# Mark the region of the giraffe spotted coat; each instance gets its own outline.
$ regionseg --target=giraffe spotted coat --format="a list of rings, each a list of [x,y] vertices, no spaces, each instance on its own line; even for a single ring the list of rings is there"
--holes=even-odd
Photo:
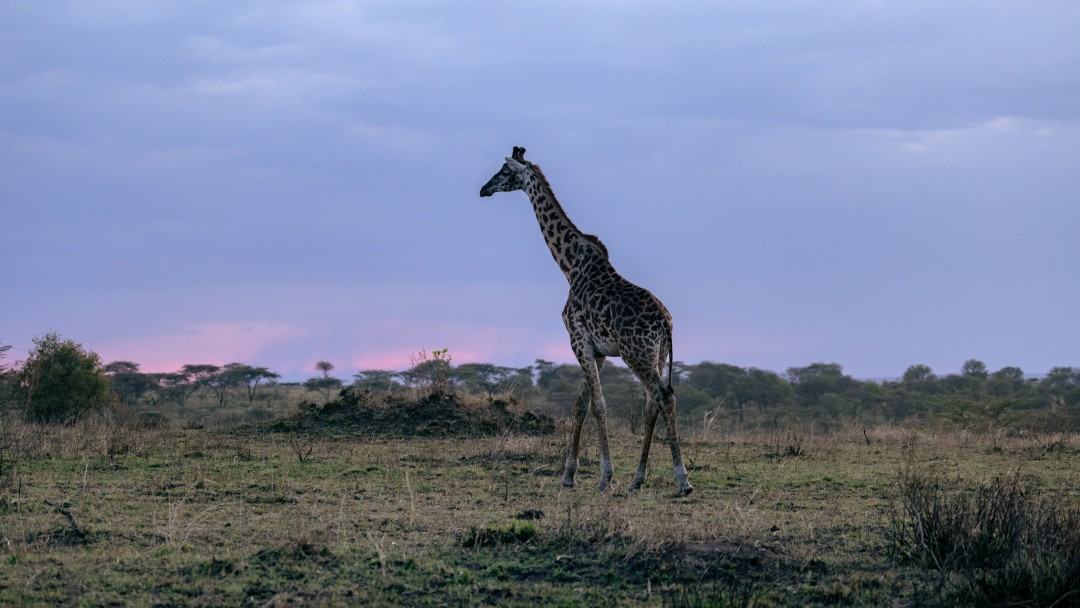
[[[515,147],[512,156],[481,189],[481,196],[490,196],[497,192],[524,191],[532,204],[543,237],[553,257],[569,283],[569,293],[563,313],[564,324],[569,334],[572,348],[583,372],[582,386],[574,406],[575,421],[562,483],[569,487],[575,484],[581,429],[589,411],[596,417],[600,452],[600,491],[610,488],[613,471],[608,443],[607,410],[599,379],[599,372],[608,357],[620,356],[646,389],[645,432],[639,467],[629,488],[636,490],[644,483],[654,426],[659,414],[665,419],[679,494],[688,495],[693,489],[688,480],[678,441],[674,394],[671,388],[672,344],[672,319],[666,308],[653,294],[623,278],[611,265],[606,247],[597,237],[579,231],[564,211],[539,167],[524,160],[524,148]],[[661,379],[665,361],[669,375],[666,385]]]

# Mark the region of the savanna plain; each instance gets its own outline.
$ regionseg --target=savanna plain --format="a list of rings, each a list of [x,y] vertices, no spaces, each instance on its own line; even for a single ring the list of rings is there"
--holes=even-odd
[[[652,449],[649,481],[640,492],[627,491],[644,438],[622,424],[611,429],[616,489],[598,493],[594,421],[588,421],[577,488],[560,485],[569,422],[530,418],[520,405],[497,400],[436,398],[426,409],[401,403],[307,407],[272,421],[251,424],[147,425],[98,415],[67,426],[37,425],[5,418],[0,447],[0,605],[169,606],[403,605],[408,606],[769,606],[1078,605],[1076,553],[1080,541],[1079,438],[1075,434],[887,425],[808,432],[683,424],[682,442],[694,493],[677,498],[668,448],[659,434]],[[394,425],[394,410],[426,423],[407,432]],[[453,410],[453,420],[438,420],[438,412]],[[1008,553],[999,564],[991,554],[999,549]]]

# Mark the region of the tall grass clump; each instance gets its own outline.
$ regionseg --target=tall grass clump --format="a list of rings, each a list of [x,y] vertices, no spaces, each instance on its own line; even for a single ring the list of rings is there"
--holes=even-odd
[[[885,535],[891,553],[901,560],[937,574],[935,591],[944,604],[964,603],[981,606],[1080,606],[1080,507],[1058,494],[1041,492],[1033,479],[1017,472],[997,476],[987,482],[971,487],[937,473],[930,473],[909,468],[898,475],[899,496],[886,526]]]

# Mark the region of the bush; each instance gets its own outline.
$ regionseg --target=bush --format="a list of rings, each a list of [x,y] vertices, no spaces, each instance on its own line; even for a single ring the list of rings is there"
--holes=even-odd
[[[369,391],[348,387],[340,391],[339,397],[320,405],[306,400],[298,404],[298,411],[293,417],[276,420],[267,426],[273,432],[302,432],[324,429],[337,433],[352,433],[365,435],[416,436],[442,437],[455,436],[483,436],[498,435],[508,431],[536,435],[552,433],[555,429],[554,420],[548,416],[535,414],[520,407],[512,400],[470,398],[439,392],[413,391],[421,394],[417,397],[389,394],[374,396]]]
[[[1080,509],[1057,495],[1040,493],[1033,480],[1016,474],[999,476],[974,488],[966,488],[939,475],[907,471],[899,475],[900,498],[885,535],[893,554],[924,569],[936,571],[940,574],[939,592],[951,596],[941,598],[950,605],[957,601],[982,606],[993,605],[1080,606]]]
[[[112,402],[113,398],[109,383],[98,355],[84,349],[82,345],[69,340],[62,340],[57,333],[51,332],[34,339],[34,347],[20,369],[16,371],[14,391],[16,402],[23,406],[26,419],[32,422],[69,422],[85,412],[102,407]]]

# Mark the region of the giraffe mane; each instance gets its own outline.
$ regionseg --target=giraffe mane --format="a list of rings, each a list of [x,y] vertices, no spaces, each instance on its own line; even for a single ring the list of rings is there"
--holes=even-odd
[[[591,242],[597,246],[602,253],[604,258],[608,260],[609,256],[608,251],[605,244],[596,236],[591,234],[583,234],[583,236],[586,240]]]
[[[526,161],[526,162],[540,181],[550,196],[552,202],[559,211],[568,224],[577,232],[582,235],[585,240],[596,245],[603,255],[604,259],[608,259],[609,255],[606,247],[600,239],[594,235],[584,233],[572,221],[559,202],[546,177],[541,170],[539,165]]]

